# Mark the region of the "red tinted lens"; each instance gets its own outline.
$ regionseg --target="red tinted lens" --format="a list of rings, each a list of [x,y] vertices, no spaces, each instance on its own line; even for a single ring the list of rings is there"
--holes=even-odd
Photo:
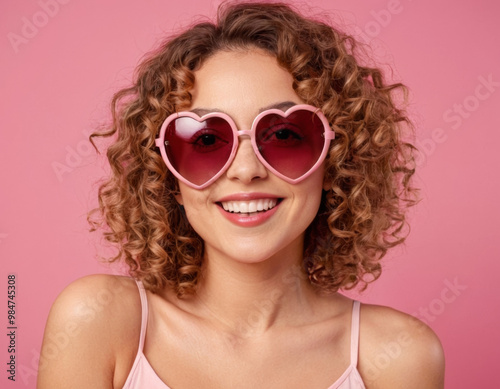
[[[325,139],[323,135],[325,130],[321,119],[313,112],[305,110],[298,110],[288,115],[287,117],[283,117],[278,114],[270,114],[265,116],[258,122],[256,130],[256,142],[261,155],[275,170],[287,177],[293,179],[299,178],[310,170],[318,160],[322,152],[325,143]]]
[[[196,185],[202,185],[215,176],[224,166],[230,157],[234,141],[232,129],[229,123],[222,118],[218,117],[209,118],[201,122],[191,117],[179,117],[171,122],[166,129],[165,138],[167,142],[166,151],[167,156],[172,166],[180,175],[190,182]]]

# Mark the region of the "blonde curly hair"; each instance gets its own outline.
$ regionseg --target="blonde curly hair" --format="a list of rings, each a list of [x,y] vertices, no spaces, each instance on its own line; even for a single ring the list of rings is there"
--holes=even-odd
[[[322,291],[333,292],[369,282],[379,277],[381,272],[380,260],[389,248],[404,242],[406,231],[405,210],[416,202],[410,180],[414,172],[413,146],[403,140],[403,129],[412,127],[404,111],[397,106],[394,92],[407,90],[400,84],[386,84],[380,69],[361,65],[356,55],[359,44],[350,36],[318,20],[303,17],[288,5],[276,3],[238,3],[224,3],[219,9],[216,22],[201,22],[165,42],[147,56],[137,68],[133,85],[116,93],[112,101],[112,121],[109,130],[93,134],[90,138],[115,136],[117,140],[106,150],[112,174],[99,188],[99,207],[88,215],[93,230],[105,225],[104,238],[118,247],[118,252],[110,261],[123,258],[129,266],[131,275],[141,280],[149,290],[156,292],[167,286],[173,289],[180,298],[194,293],[200,277],[205,243],[193,229],[175,199],[178,188],[176,180],[166,167],[154,143],[162,122],[170,114],[190,106],[192,89],[195,82],[194,72],[211,56],[221,50],[262,49],[277,58],[279,64],[293,76],[293,87],[298,96],[306,103],[320,108],[336,131],[336,139],[332,142],[326,162],[325,179],[330,189],[325,191],[318,213],[306,232],[303,269],[312,284]]]

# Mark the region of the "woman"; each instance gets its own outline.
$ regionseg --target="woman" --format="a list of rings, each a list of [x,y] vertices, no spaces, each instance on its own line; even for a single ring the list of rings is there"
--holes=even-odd
[[[107,150],[113,176],[99,189],[100,212],[106,225],[105,237],[120,249],[115,259],[124,258],[133,278],[101,275],[86,277],[73,283],[59,296],[50,313],[46,329],[38,379],[39,388],[443,388],[443,355],[439,341],[429,328],[404,314],[385,307],[358,304],[336,292],[341,288],[350,288],[380,276],[380,260],[389,248],[404,241],[405,208],[412,204],[412,147],[401,140],[405,116],[395,105],[392,93],[403,85],[386,85],[379,70],[361,66],[354,57],[355,40],[320,22],[304,18],[283,4],[229,4],[221,8],[216,24],[200,23],[161,46],[140,64],[134,85],[118,93],[113,100],[113,127],[102,136],[116,136],[116,142]]]

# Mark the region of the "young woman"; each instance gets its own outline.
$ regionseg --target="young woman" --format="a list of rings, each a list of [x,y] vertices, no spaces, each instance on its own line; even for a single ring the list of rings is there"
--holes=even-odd
[[[117,258],[123,258],[130,267],[131,278],[102,275],[86,277],[71,284],[58,298],[51,311],[46,329],[38,377],[39,388],[146,388],[150,389],[221,388],[419,388],[443,388],[443,353],[438,339],[424,324],[390,308],[358,304],[337,292],[379,277],[381,258],[389,248],[403,242],[404,208],[412,204],[412,146],[402,141],[402,131],[408,119],[396,106],[392,93],[403,85],[386,85],[379,70],[362,66],[354,57],[355,40],[318,21],[305,18],[283,4],[240,4],[222,6],[216,23],[199,23],[163,45],[139,65],[134,85],[118,93],[113,100],[113,126],[104,136],[117,136],[108,153],[113,175],[99,190],[100,212],[107,227],[105,237],[119,247]]]

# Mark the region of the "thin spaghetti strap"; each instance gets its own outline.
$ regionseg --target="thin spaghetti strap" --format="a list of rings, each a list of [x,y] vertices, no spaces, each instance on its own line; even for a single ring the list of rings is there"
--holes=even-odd
[[[141,281],[135,280],[139,290],[141,303],[141,312],[142,310],[141,319],[141,327],[139,347],[139,352],[143,351],[145,338],[147,326],[148,316],[148,305],[146,292],[144,287]]]
[[[351,349],[350,353],[351,357],[351,365],[357,366],[358,358],[359,346],[360,312],[360,301],[354,301],[352,309],[351,330]]]

